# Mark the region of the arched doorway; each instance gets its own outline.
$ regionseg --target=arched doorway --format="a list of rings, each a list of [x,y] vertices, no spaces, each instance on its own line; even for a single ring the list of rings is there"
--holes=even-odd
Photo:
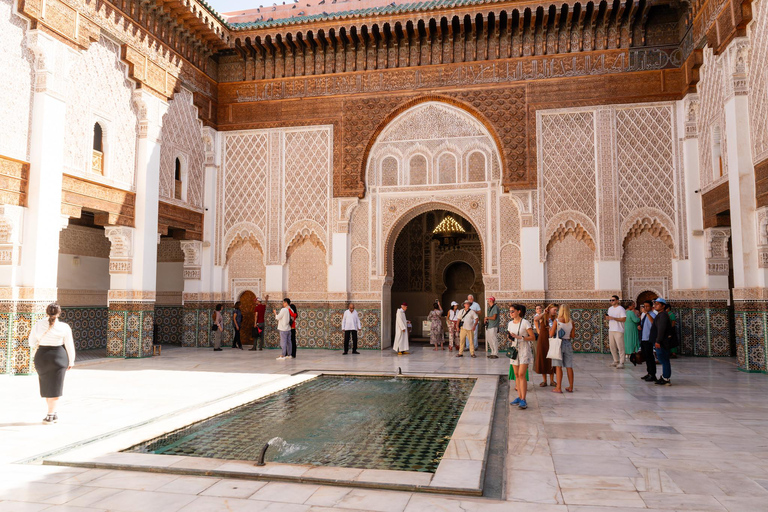
[[[256,297],[254,293],[246,289],[239,297],[240,305],[243,316],[243,320],[240,337],[242,345],[253,345],[252,334],[252,328],[254,324],[255,302]]]
[[[407,316],[412,324],[411,340],[416,343],[429,343],[429,329],[425,323],[436,299],[440,300],[445,314],[452,300],[462,303],[471,292],[477,302],[482,304],[483,298],[482,271],[482,248],[479,236],[471,222],[460,215],[446,210],[434,209],[417,215],[405,224],[395,240],[391,267],[392,285],[389,303],[392,312],[396,311],[404,301],[409,305]],[[390,326],[394,326],[394,314],[391,314]]]
[[[646,301],[653,301],[658,298],[658,295],[655,291],[647,290],[640,293],[636,299],[636,303],[638,306],[642,304]]]

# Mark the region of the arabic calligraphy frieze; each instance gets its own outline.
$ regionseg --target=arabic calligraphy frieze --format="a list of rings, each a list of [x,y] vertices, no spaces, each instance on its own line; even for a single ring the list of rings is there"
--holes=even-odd
[[[409,90],[431,89],[444,87],[510,83],[533,80],[587,76],[678,68],[683,62],[682,51],[678,48],[654,48],[631,50],[612,50],[601,52],[509,59],[480,63],[479,62],[347,73],[335,75],[289,78],[273,80],[262,80],[250,83],[220,84],[219,99],[221,103],[240,103],[302,98]]]

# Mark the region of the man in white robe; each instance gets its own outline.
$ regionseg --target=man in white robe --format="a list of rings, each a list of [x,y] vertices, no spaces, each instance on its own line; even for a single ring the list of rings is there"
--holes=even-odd
[[[408,332],[408,323],[406,317],[407,304],[403,303],[396,313],[395,338],[393,345],[393,349],[399,354],[397,355],[408,354],[409,349]]]

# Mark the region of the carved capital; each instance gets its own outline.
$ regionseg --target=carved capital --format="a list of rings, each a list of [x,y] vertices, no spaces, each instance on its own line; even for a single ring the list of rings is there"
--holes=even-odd
[[[726,97],[747,95],[748,91],[747,76],[748,76],[750,43],[748,37],[741,37],[733,40],[728,47],[726,55],[727,61],[727,66],[725,70],[729,79],[727,81],[727,92]]]
[[[35,56],[35,91],[40,92],[45,92],[63,99],[67,91],[67,83],[69,71],[73,61],[77,56],[75,50],[38,29],[27,31],[27,44]]]
[[[218,144],[217,143],[217,131],[209,126],[202,127],[202,137],[204,145],[205,159],[205,165],[211,166],[216,165]]]
[[[105,227],[105,236],[111,241],[109,270],[110,274],[130,274],[132,270],[133,244],[133,237],[135,229],[122,226]]]
[[[705,230],[707,253],[706,259],[707,263],[707,275],[728,275],[729,271],[728,241],[731,234],[730,228],[724,227],[718,227],[714,228],[709,228]]]
[[[183,274],[185,279],[201,279],[202,254],[203,242],[199,241],[189,241],[185,240],[180,242],[181,249],[184,254]]]

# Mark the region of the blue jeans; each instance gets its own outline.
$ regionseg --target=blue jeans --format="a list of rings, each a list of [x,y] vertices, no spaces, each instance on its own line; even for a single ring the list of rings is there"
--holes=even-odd
[[[658,359],[662,366],[662,377],[665,379],[669,379],[671,375],[671,368],[669,351],[662,348],[655,348],[655,352]]]

